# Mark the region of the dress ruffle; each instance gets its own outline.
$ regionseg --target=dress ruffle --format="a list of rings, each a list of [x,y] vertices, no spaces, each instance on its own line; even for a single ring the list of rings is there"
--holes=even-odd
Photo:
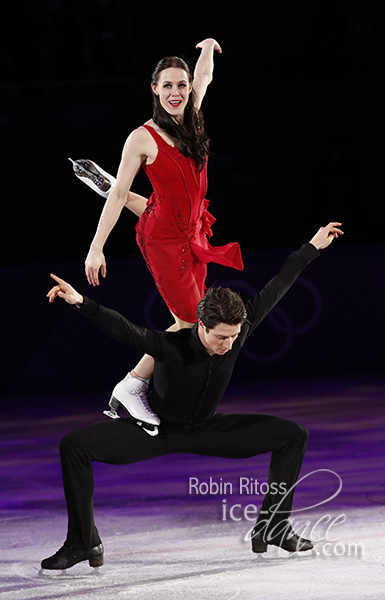
[[[244,267],[240,248],[239,244],[235,242],[220,246],[211,246],[207,238],[213,235],[211,228],[216,219],[207,209],[210,200],[205,199],[203,203],[203,209],[201,215],[201,230],[196,232],[196,234],[191,241],[191,250],[198,261],[202,264],[206,264],[211,262],[219,264],[239,270],[243,270]]]

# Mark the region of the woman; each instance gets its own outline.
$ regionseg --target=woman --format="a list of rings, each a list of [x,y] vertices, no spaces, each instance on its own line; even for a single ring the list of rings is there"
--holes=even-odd
[[[154,106],[152,119],[131,133],[125,143],[117,176],[109,194],[85,263],[87,279],[91,285],[99,285],[99,269],[102,276],[106,277],[106,262],[102,249],[124,206],[140,217],[136,227],[136,239],[158,289],[176,321],[168,330],[173,331],[192,326],[196,320],[196,306],[204,294],[207,262],[215,262],[239,269],[243,268],[239,245],[235,243],[213,248],[206,238],[211,235],[210,226],[215,219],[207,212],[208,201],[204,198],[207,187],[208,138],[205,133],[202,113],[200,107],[208,86],[212,79],[214,51],[222,52],[219,44],[214,39],[207,39],[196,46],[202,50],[193,75],[187,64],[179,57],[169,57],[160,61],[153,74],[151,86]],[[110,406],[121,404],[128,409],[128,399],[136,396],[139,403],[130,410],[131,415],[154,425],[159,424],[159,418],[151,412],[146,401],[146,393],[154,362],[151,356],[145,355],[127,377],[114,388]],[[149,200],[130,192],[133,179],[142,165],[155,190]],[[112,411],[108,416],[118,416]]]

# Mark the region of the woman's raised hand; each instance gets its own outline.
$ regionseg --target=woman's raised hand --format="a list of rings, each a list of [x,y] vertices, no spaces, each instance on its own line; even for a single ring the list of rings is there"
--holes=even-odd
[[[220,52],[218,53],[222,53],[221,47],[217,41],[213,38],[206,38],[206,39],[202,41],[196,45],[196,48],[204,49],[207,47],[213,47],[213,50]]]

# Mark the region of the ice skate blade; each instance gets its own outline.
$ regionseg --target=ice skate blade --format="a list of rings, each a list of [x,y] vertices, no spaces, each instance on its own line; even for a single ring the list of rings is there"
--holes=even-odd
[[[69,158],[72,164],[74,173],[78,179],[79,179],[102,197],[107,198],[115,181],[115,179],[96,164],[88,159],[73,160]]]
[[[128,420],[133,423],[139,427],[149,435],[154,436],[158,435],[159,431],[158,427],[147,424],[134,418],[129,415]],[[103,411],[103,414],[113,419],[119,419],[121,418],[114,409],[110,409],[112,410],[107,410]]]
[[[38,577],[48,579],[61,579],[65,578],[72,579],[78,579],[94,577],[100,577],[102,574],[101,567],[92,567],[88,569],[88,572],[77,572],[72,571],[73,566],[70,573],[67,569],[57,570],[59,569],[53,570],[40,568],[38,572]]]
[[[134,415],[131,411],[130,405],[127,406],[125,402],[120,400],[113,394],[109,402],[109,405],[112,410],[116,412],[119,410],[124,410],[127,415],[130,419],[139,423],[143,426],[149,429],[156,429],[160,424],[160,419],[155,414],[153,421],[147,420],[140,416]],[[151,418],[151,415],[147,415]]]
[[[103,411],[103,414],[113,419],[118,419],[121,417],[116,413],[117,412],[112,409],[113,410],[107,410]]]
[[[100,168],[100,167],[88,159],[84,159],[74,160],[68,157],[73,166],[74,173],[78,177],[82,177],[90,179],[94,184],[94,185],[99,187],[105,184],[111,187],[111,176]]]
[[[137,423],[147,434],[151,436],[155,436],[158,435],[159,432],[158,427],[155,426],[153,430],[147,428],[146,426],[147,425],[140,422],[137,422]]]
[[[270,546],[268,551],[265,553],[260,553],[254,554],[254,558],[258,561],[272,564],[277,563],[287,563],[287,561],[305,561],[312,560],[317,558],[318,554],[312,550],[296,552],[291,552],[283,551],[279,548]]]

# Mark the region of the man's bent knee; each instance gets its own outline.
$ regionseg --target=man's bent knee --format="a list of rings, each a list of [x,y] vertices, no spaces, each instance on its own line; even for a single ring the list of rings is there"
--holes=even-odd
[[[60,439],[59,444],[59,451],[61,456],[71,453],[77,449],[79,447],[76,441],[76,436],[73,432],[69,434]]]
[[[309,433],[307,429],[301,425],[297,423],[293,423],[296,427],[296,437],[298,437],[298,439],[302,440],[304,446],[306,446],[309,438]]]

